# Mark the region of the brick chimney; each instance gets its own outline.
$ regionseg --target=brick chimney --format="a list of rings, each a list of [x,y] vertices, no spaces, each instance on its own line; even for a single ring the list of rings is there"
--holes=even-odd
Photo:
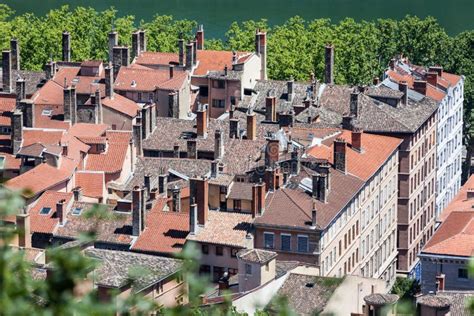
[[[3,50],[5,51],[2,51],[2,74],[3,92],[9,93],[13,92],[12,81],[12,68],[11,51],[7,50]]]
[[[108,33],[108,52],[109,62],[112,62],[113,60],[113,51],[114,47],[118,45],[118,34],[116,31],[112,31]]]
[[[203,26],[201,23],[198,27],[196,34],[197,49],[200,50],[204,50],[204,31]]]
[[[131,59],[133,60],[134,58],[139,56],[141,52],[140,51],[140,33],[138,30],[132,33],[132,48]]]
[[[427,86],[427,82],[423,80],[415,80],[413,85],[413,89],[417,92],[423,95],[426,95]]]
[[[265,166],[270,167],[274,167],[277,163],[279,160],[279,140],[277,139],[268,139],[265,151]]]
[[[11,138],[13,154],[16,154],[19,150],[22,144],[23,138],[23,113],[18,109],[13,112],[13,114],[11,120],[11,124],[12,136]]]
[[[11,59],[12,65],[12,69],[15,70],[20,70],[20,49],[19,44],[17,39],[13,38],[10,41]]]
[[[438,74],[437,72],[433,72],[429,71],[431,72],[426,73],[426,79],[429,84],[435,87],[437,87],[438,81]]]
[[[135,145],[136,150],[136,154],[137,156],[141,156],[142,154],[142,143],[143,139],[142,134],[142,125],[140,124],[133,124],[132,131],[133,137],[133,141]]]
[[[312,208],[312,217],[311,226],[314,228],[316,228],[317,222],[317,212],[316,203],[317,202],[313,201]]]
[[[173,146],[173,157],[176,158],[180,158],[180,145],[177,143],[176,142]]]
[[[57,69],[56,64],[57,63],[51,60],[47,64],[46,62],[45,69],[45,76],[47,80],[49,80],[53,78],[56,73]]]
[[[31,127],[29,128],[35,127],[35,110],[34,108],[35,106],[32,100],[28,99],[24,99],[19,103],[19,107],[22,109],[23,113],[23,123],[24,127]]]
[[[351,133],[351,138],[352,148],[360,153],[361,152],[363,152],[362,142],[362,138],[363,132],[361,129],[353,129]]]
[[[239,133],[240,127],[240,123],[239,119],[233,118],[231,119],[229,119],[229,138],[238,138],[240,137]]]
[[[103,122],[103,111],[101,99],[100,91],[101,90],[97,89],[94,94],[95,104],[97,116],[96,120],[96,124],[102,124]]]
[[[71,60],[71,44],[70,33],[66,31],[63,31],[62,36],[62,60],[66,62],[70,62]]]
[[[198,207],[196,203],[195,204],[195,199],[193,198],[190,203],[189,218],[189,231],[191,235],[195,235],[197,233],[198,229],[198,218],[197,220],[198,214]]]
[[[179,65],[183,67],[184,67],[185,63],[185,46],[184,39],[180,38],[178,41],[178,45]]]
[[[126,67],[130,65],[130,51],[128,47],[115,46],[114,48],[113,46],[113,56],[112,60],[114,72],[114,79],[116,78],[119,71],[122,66]]]
[[[266,80],[267,78],[267,58],[266,37],[266,32],[263,32],[257,29],[256,33],[255,44],[256,48],[255,46],[256,54],[260,57],[261,63],[260,81],[261,80]]]
[[[266,121],[275,122],[276,122],[276,97],[274,96],[267,96],[266,99],[266,108],[265,117]]]
[[[140,43],[140,47],[139,45],[140,51],[140,53],[148,51],[147,50],[147,44],[146,31],[141,29],[140,31],[139,29]]]
[[[105,68],[105,95],[111,99],[115,98],[114,97],[114,84],[113,71],[113,67],[111,62],[109,62],[109,63]]]
[[[197,42],[195,39],[193,42],[192,40],[193,48],[193,66],[196,66],[197,62]]]
[[[255,184],[252,188],[252,200],[251,205],[252,217],[255,218],[255,217],[263,215],[265,208],[265,193],[266,195],[265,183],[260,179],[259,183]]]
[[[206,138],[207,136],[207,124],[208,120],[207,115],[207,109],[205,105],[199,104],[198,108],[196,112],[197,116],[197,133],[198,137],[201,137]]]
[[[174,76],[174,65],[170,64],[169,67],[169,77],[171,80]]]
[[[26,81],[22,78],[18,78],[16,81],[16,90],[15,88],[16,96],[16,107],[18,108],[21,100],[26,99]]]
[[[328,194],[329,188],[329,184],[328,177],[326,174],[318,173],[319,174],[314,174],[312,177],[312,197],[318,200],[323,203],[327,203]]]
[[[326,45],[325,50],[325,83],[328,84],[334,84],[334,79],[333,75],[334,69],[334,46],[332,45]]]
[[[222,130],[218,129],[215,132],[214,152],[214,159],[222,159],[224,155],[224,139]]]
[[[178,93],[173,91],[174,92],[170,92],[168,96],[168,117],[180,118],[179,117],[179,110],[178,97]]]
[[[193,57],[194,53],[193,52],[194,48],[192,43],[190,41],[187,45],[186,43],[186,70],[191,71],[193,68]]]
[[[167,194],[168,188],[168,175],[162,169],[162,171],[158,176],[158,193],[161,194]]]
[[[352,91],[350,97],[350,115],[354,117],[357,117],[358,115],[358,103],[359,93],[354,91]]]
[[[151,174],[147,173],[144,175],[143,181],[145,190],[145,197],[149,197],[151,192]]]
[[[181,210],[181,189],[176,185],[175,185],[171,188],[172,202],[172,211],[175,212],[180,212]]]
[[[74,201],[78,202],[82,201],[83,195],[83,191],[82,187],[78,186],[73,189]]]
[[[18,246],[24,248],[31,248],[31,234],[30,215],[26,210],[25,208],[21,208],[20,212],[16,215],[16,226],[18,233]]]
[[[256,140],[257,135],[257,131],[256,126],[257,128],[256,119],[256,114],[252,111],[249,108],[249,112],[247,112],[247,139],[252,140]]]
[[[143,200],[142,202],[143,196],[143,189],[138,186],[134,186],[132,193],[132,236],[139,236],[142,231],[144,230],[145,226],[145,214],[143,204],[144,206]]]
[[[71,121],[71,125],[76,123],[77,101],[76,89],[73,85],[69,87],[65,87],[63,91],[64,103],[64,120],[67,121]]]
[[[197,159],[197,144],[196,139],[188,139],[187,142],[187,158],[190,159]]]
[[[436,72],[438,76],[442,76],[443,74],[443,67],[441,66],[432,66],[430,67],[429,68],[429,72]]]
[[[59,225],[63,226],[66,221],[66,201],[67,200],[63,199],[59,201],[58,202],[56,205],[56,215],[59,221]]]
[[[401,101],[401,102],[403,105],[407,105],[408,103],[408,85],[406,81],[400,81],[399,84],[399,91],[403,93],[403,95]]]
[[[208,189],[209,191],[208,184],[208,178],[194,178],[190,180],[190,186],[191,198],[193,198],[198,207],[197,213],[198,224],[202,226],[206,224],[208,217]]]
[[[334,141],[334,158],[333,156],[334,165],[335,169],[345,173],[346,171],[346,144],[345,140],[338,138]]]
[[[287,101],[290,102],[293,100],[294,94],[294,81],[293,79],[289,79],[291,80],[287,81]]]

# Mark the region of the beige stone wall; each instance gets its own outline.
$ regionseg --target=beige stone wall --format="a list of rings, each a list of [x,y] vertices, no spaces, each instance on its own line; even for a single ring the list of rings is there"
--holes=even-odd
[[[103,106],[103,123],[111,126],[116,130],[127,130],[131,131],[132,130],[133,118],[130,117],[105,106]]]

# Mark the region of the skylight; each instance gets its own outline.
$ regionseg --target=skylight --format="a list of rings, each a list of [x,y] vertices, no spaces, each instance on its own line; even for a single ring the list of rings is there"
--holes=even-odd
[[[45,109],[42,111],[42,115],[45,116],[51,116],[53,111],[54,110],[49,109]]]
[[[83,209],[79,207],[75,207],[74,209],[73,207],[72,214],[72,215],[76,215],[77,216],[81,214],[82,210]]]
[[[47,215],[51,212],[51,208],[49,207],[44,207],[40,210],[40,214],[43,215]]]

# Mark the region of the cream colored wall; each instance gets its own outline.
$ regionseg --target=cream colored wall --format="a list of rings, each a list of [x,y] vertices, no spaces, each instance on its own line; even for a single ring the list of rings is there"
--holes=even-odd
[[[111,126],[114,125],[116,130],[132,130],[133,118],[130,117],[105,106],[103,106],[103,123]]]
[[[254,87],[256,83],[260,78],[261,68],[261,62],[260,57],[259,57],[255,54],[254,54],[249,58],[244,65],[244,69],[242,77],[241,92],[243,96],[243,89],[246,88],[254,88]]]

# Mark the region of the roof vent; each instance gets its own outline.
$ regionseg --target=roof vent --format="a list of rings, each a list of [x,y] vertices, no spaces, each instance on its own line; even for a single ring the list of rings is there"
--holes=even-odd
[[[137,85],[135,80],[132,80],[131,85],[131,87],[136,87],[136,85]]]

